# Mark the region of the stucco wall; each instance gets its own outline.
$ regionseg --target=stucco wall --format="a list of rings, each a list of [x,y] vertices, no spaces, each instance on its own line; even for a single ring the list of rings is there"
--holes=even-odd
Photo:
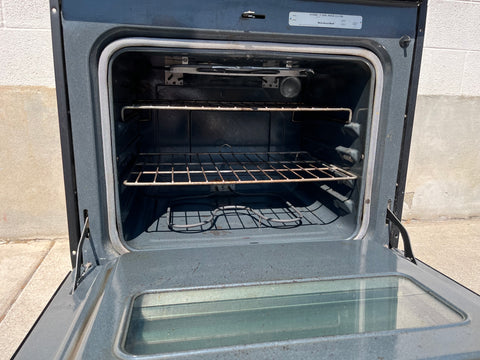
[[[0,42],[1,46],[0,59],[0,86],[37,86],[54,87],[53,63],[51,45],[49,5],[47,0],[0,0]]]
[[[480,1],[430,0],[424,54],[407,184],[404,218],[470,217],[480,215],[480,136]],[[65,208],[59,139],[56,112],[48,0],[0,0],[0,238],[35,238],[64,236],[66,232]]]
[[[0,0],[0,158],[0,239],[21,238],[47,238],[63,236],[67,233],[60,147],[55,95],[48,1],[42,0]]]
[[[480,120],[480,1],[432,0],[429,3],[423,56],[408,175],[403,217],[420,219],[459,218],[480,216]]]

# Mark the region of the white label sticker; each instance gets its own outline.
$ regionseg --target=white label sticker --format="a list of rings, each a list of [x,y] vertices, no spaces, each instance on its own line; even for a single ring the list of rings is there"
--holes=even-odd
[[[292,26],[317,27],[333,28],[348,29],[362,29],[362,16],[338,14],[320,13],[294,12],[289,12],[289,25]]]

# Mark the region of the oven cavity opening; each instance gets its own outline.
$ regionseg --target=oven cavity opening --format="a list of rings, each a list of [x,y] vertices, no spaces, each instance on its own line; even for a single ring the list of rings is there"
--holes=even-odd
[[[353,236],[360,223],[364,187],[365,157],[369,132],[374,80],[371,68],[365,60],[354,56],[270,52],[135,48],[127,48],[114,56],[110,64],[110,86],[117,222],[120,235],[132,248],[149,248],[175,246],[195,240],[217,240],[264,238],[271,242],[282,238],[297,241],[313,235],[319,239],[345,239]]]

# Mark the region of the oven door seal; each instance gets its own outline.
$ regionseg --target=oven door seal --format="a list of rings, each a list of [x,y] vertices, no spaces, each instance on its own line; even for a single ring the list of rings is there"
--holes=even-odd
[[[332,55],[355,56],[365,59],[373,66],[375,79],[373,99],[371,114],[370,140],[367,149],[367,158],[362,216],[359,230],[353,240],[360,240],[366,235],[370,217],[371,200],[375,160],[383,85],[384,81],[382,64],[380,60],[373,52],[360,47],[307,45],[259,42],[223,41],[141,38],[123,38],[115,41],[105,47],[100,56],[98,70],[98,78],[100,109],[103,144],[104,168],[106,185],[107,217],[109,237],[115,250],[120,254],[138,250],[133,249],[120,239],[116,221],[115,200],[115,192],[114,171],[112,149],[112,135],[109,86],[110,72],[110,64],[114,54],[123,49],[131,47],[168,48],[200,49],[209,50],[266,51],[297,53],[306,53],[324,55]]]

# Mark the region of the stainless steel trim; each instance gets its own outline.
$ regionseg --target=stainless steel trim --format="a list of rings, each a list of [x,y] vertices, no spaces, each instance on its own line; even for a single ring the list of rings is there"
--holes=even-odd
[[[120,239],[116,224],[115,197],[115,186],[113,174],[112,135],[110,112],[110,96],[108,86],[110,60],[114,53],[122,49],[130,47],[173,48],[219,50],[260,51],[272,51],[279,52],[358,56],[369,61],[375,70],[375,87],[372,111],[372,118],[365,176],[365,187],[362,223],[358,232],[354,239],[361,239],[365,236],[369,222],[375,158],[375,150],[377,145],[379,121],[383,86],[383,69],[380,59],[369,50],[357,47],[344,47],[309,45],[258,42],[193,40],[138,38],[126,38],[112,42],[102,52],[99,62],[98,73],[101,122],[103,137],[104,171],[105,169],[108,227],[109,233],[113,246],[119,253],[123,253],[134,250],[127,245]]]

